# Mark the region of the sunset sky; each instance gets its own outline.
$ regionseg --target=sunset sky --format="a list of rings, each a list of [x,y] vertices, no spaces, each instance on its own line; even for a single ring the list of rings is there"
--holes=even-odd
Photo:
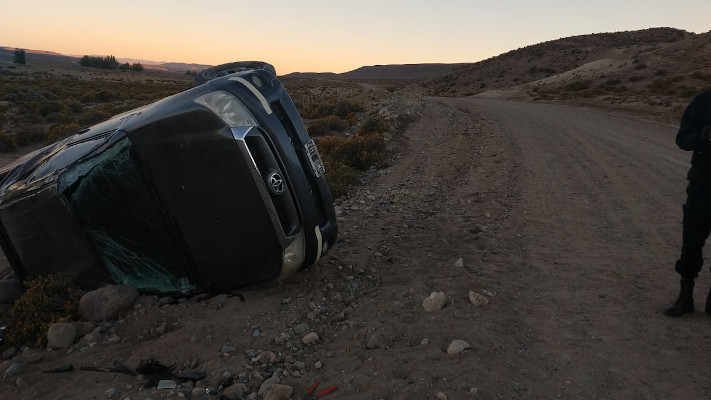
[[[588,1],[566,0],[444,0],[423,2],[399,0],[301,0],[244,1],[238,0],[185,1],[181,0],[126,0],[114,1],[92,0],[0,0],[0,46],[53,51],[74,55],[112,55],[123,58],[196,63],[213,65],[238,60],[260,60],[272,63],[280,74],[292,72],[345,72],[366,65],[382,64],[475,62],[524,46],[575,35],[643,29],[664,26],[700,33],[711,31],[711,0],[604,0]]]

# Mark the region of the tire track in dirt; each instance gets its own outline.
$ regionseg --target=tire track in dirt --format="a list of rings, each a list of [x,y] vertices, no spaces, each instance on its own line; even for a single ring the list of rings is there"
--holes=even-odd
[[[536,327],[536,342],[531,350],[536,356],[558,365],[543,375],[545,381],[557,382],[559,393],[566,398],[707,398],[711,392],[711,386],[703,380],[709,349],[705,339],[711,319],[698,313],[680,321],[666,318],[659,312],[674,299],[678,279],[672,268],[678,249],[685,170],[689,155],[676,149],[674,143],[675,128],[573,107],[477,100],[470,100],[499,119],[501,128],[521,150],[520,162],[526,173],[521,185],[520,216],[524,226],[525,259],[517,278],[532,283],[524,295],[530,298],[528,322]],[[678,382],[695,382],[679,388]],[[556,390],[555,383],[548,387],[549,393]],[[535,385],[537,390],[547,385]]]

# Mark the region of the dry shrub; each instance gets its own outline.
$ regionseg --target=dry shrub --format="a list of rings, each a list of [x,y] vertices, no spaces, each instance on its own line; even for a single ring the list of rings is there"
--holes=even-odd
[[[308,128],[309,135],[314,136],[321,136],[335,132],[341,132],[345,131],[348,127],[348,123],[339,117],[334,115],[332,115],[314,120],[309,123]]]
[[[14,137],[0,130],[0,152],[12,152],[17,150],[17,145],[15,142]]]
[[[335,115],[343,119],[348,119],[349,114],[363,111],[363,107],[359,104],[354,103],[349,101],[330,98],[318,103],[313,103],[304,108],[301,112],[304,118],[314,119],[321,118],[331,115]]]
[[[326,167],[326,177],[334,199],[347,194],[348,188],[358,183],[359,171],[364,171],[383,159],[386,154],[386,146],[382,133],[367,133],[349,137],[329,136],[322,138],[317,145]]]
[[[355,169],[363,171],[367,169],[383,159],[386,148],[385,141],[381,133],[370,133],[366,134],[361,134],[345,138],[334,136],[324,137],[318,144],[319,152],[325,160],[341,163]]]
[[[63,137],[81,130],[82,126],[77,123],[73,122],[69,122],[67,123],[63,123],[52,125],[49,130],[46,140],[46,144],[50,144]]]
[[[82,293],[70,278],[53,275],[48,275],[24,282],[28,290],[14,303],[10,311],[10,318],[7,337],[9,344],[17,346],[26,345],[37,348],[41,348],[46,346],[48,328],[54,323],[61,322],[70,322],[79,319],[79,303]]]

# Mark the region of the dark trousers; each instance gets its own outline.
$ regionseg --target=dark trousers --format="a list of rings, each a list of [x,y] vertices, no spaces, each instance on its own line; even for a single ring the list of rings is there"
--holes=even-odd
[[[686,203],[683,207],[683,238],[681,255],[676,264],[675,270],[680,274],[683,279],[692,279],[696,278],[703,265],[703,259],[702,248],[711,231],[711,184],[707,183],[698,183],[690,182],[686,189],[687,193],[687,199]]]

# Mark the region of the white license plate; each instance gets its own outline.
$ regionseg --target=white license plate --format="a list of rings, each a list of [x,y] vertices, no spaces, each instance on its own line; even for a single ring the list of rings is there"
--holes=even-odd
[[[322,176],[325,172],[325,168],[317,149],[314,141],[311,140],[304,145],[304,146],[314,174],[318,177]]]

